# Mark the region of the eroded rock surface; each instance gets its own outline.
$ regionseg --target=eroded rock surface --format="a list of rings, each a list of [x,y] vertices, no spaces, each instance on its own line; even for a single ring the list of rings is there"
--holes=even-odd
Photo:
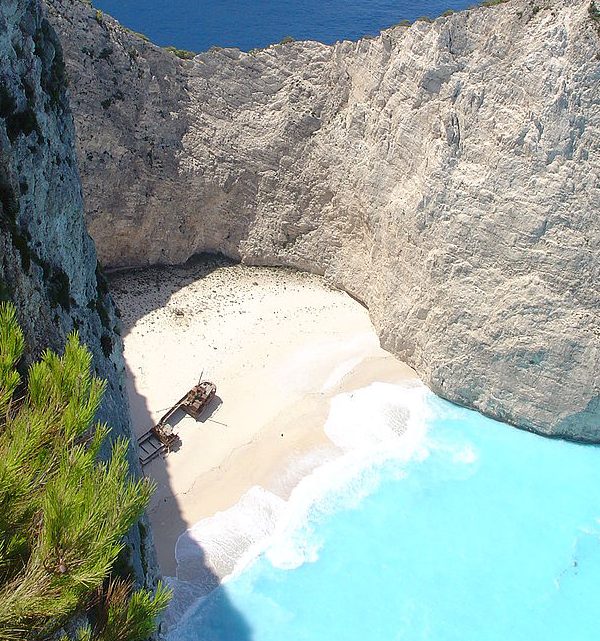
[[[600,442],[598,211],[600,207],[600,27],[590,14],[589,0],[519,1],[385,31],[379,37],[327,46],[312,42],[293,43],[247,54],[236,50],[213,50],[186,62],[145,41],[84,4],[70,0],[47,0],[50,18],[63,36],[71,85],[88,222],[102,261],[108,267],[182,262],[199,251],[218,251],[252,264],[285,265],[320,273],[367,303],[384,346],[416,368],[421,377],[441,396],[540,433]]]
[[[109,382],[98,419],[112,426],[114,437],[131,435],[127,400],[124,391],[124,365],[118,319],[104,279],[98,267],[94,245],[86,230],[75,149],[75,130],[65,91],[66,80],[62,50],[54,30],[43,16],[39,0],[1,0],[0,5],[0,299],[15,302],[27,343],[26,362],[34,361],[48,346],[61,353],[69,332],[75,328],[93,353],[93,363],[97,374]],[[156,570],[152,543],[143,526],[134,527],[129,537],[129,555],[126,560],[139,583],[151,585],[155,580]],[[139,474],[139,463],[133,447],[130,452],[130,465]]]

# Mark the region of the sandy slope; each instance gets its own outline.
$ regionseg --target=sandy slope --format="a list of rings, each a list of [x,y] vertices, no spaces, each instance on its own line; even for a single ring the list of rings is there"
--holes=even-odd
[[[209,259],[184,268],[162,268],[112,275],[113,294],[123,314],[125,355],[130,374],[128,387],[136,433],[143,433],[203,375],[216,383],[219,403],[215,403],[199,423],[184,415],[176,424],[182,441],[179,449],[145,467],[145,472],[157,481],[158,489],[149,508],[163,574],[175,574],[174,545],[179,534],[199,520],[235,504],[248,488],[258,484],[284,497],[317,460],[332,447],[322,430],[332,395],[361,387],[375,380],[395,382],[415,375],[412,370],[381,349],[366,310],[349,296],[326,286],[319,277],[281,269],[251,268]],[[302,458],[311,450],[316,456]]]

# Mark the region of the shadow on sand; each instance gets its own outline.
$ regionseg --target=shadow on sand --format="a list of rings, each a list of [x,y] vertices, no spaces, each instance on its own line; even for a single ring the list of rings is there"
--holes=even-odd
[[[206,553],[199,544],[186,537],[188,544],[195,545],[198,549],[186,550],[185,569],[176,571],[175,540],[188,528],[178,508],[171,486],[164,458],[160,457],[144,468],[144,472],[157,483],[159,500],[170,501],[172,508],[169,514],[169,522],[165,524],[154,522],[150,513],[150,519],[155,530],[166,530],[168,543],[164,548],[156,547],[162,574],[168,578],[178,573],[176,580],[167,579],[174,589],[174,598],[161,626],[161,633],[172,632],[192,603],[209,594],[210,611],[206,625],[200,623],[196,634],[192,636],[186,628],[185,641],[253,641],[252,630],[244,618],[231,602],[225,589],[221,588],[219,578],[206,563]],[[201,256],[181,267],[158,267],[136,272],[140,277],[133,279],[136,287],[136,309],[122,309],[123,333],[127,334],[138,319],[164,305],[175,292],[205,276],[218,268],[232,264],[230,260],[217,256]],[[146,399],[133,388],[131,372],[127,369],[129,403],[137,424],[133,426],[137,437],[153,426],[152,415]],[[131,284],[131,272],[118,272],[108,276],[116,303],[123,305],[126,300],[125,283]],[[216,396],[201,417],[200,422],[206,422],[220,405],[221,399]],[[186,415],[182,410],[169,422],[176,424]],[[169,639],[177,640],[176,630]],[[169,277],[164,279],[166,271]]]
[[[131,288],[136,288],[133,294],[136,298],[136,307],[131,309],[121,309],[124,334],[126,334],[138,319],[157,309],[163,308],[172,296],[181,289],[207,276],[219,268],[234,266],[236,262],[222,255],[201,254],[191,258],[183,265],[176,265],[154,266],[131,270],[121,269],[107,273],[111,292],[117,305],[131,293]]]

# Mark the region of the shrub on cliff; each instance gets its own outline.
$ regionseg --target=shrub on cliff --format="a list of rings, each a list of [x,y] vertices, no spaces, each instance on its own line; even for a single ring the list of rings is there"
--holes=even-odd
[[[167,46],[163,48],[169,52],[178,57],[185,60],[190,60],[194,58],[197,54],[191,51],[177,48],[173,46]]]
[[[24,350],[24,339],[12,305],[3,302],[0,306],[0,639],[8,641],[43,639],[54,632],[78,610],[93,608],[96,627],[80,629],[77,639],[103,641],[141,641],[153,630],[155,618],[166,605],[170,594],[161,585],[153,596],[146,591],[133,592],[127,582],[111,579],[111,569],[123,545],[123,536],[142,514],[153,488],[146,480],[133,480],[128,473],[126,440],[119,440],[114,443],[109,461],[98,461],[99,450],[109,431],[106,426],[92,424],[106,384],[91,375],[91,355],[74,334],[69,337],[63,357],[48,351],[29,369],[26,387],[16,368]]]

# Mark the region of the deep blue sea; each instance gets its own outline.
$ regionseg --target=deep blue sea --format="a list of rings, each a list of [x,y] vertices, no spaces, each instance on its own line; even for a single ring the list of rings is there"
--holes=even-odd
[[[405,19],[413,20],[424,15],[436,17],[448,9],[461,9],[474,4],[472,0],[217,0],[94,0],[94,5],[110,14],[131,29],[144,33],[161,46],[171,45],[198,52],[206,50],[212,46],[224,46],[237,47],[243,50],[268,46],[290,36],[298,40],[311,39],[330,44],[341,39],[356,39],[368,34],[372,35]]]
[[[325,430],[343,451],[343,455],[321,466],[301,482],[277,517],[278,524],[261,551],[229,580],[198,603],[168,639],[178,641],[598,641],[598,593],[600,573],[600,449],[538,437],[442,401],[424,389],[377,384],[334,399]],[[229,521],[238,525],[252,523],[252,512],[246,503],[244,517]],[[255,518],[262,523],[267,512],[257,508]]]

